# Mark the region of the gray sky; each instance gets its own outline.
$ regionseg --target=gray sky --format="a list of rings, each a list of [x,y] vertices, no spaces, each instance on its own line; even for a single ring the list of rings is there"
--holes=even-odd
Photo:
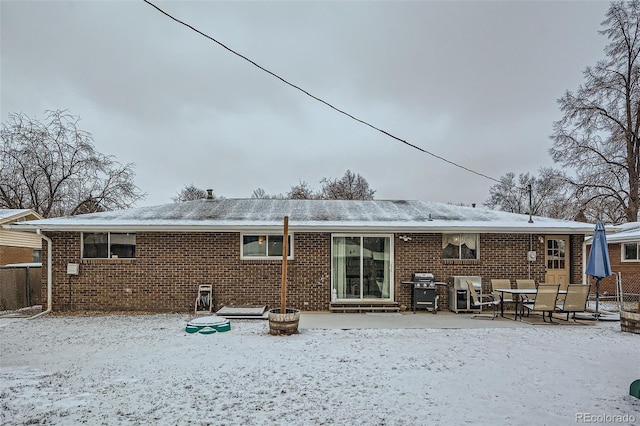
[[[485,202],[492,182],[419,152],[322,105],[164,15],[142,1],[78,2],[1,1],[1,120],[17,110],[42,119],[45,109],[66,109],[81,117],[80,127],[92,133],[98,151],[136,165],[135,183],[148,195],[138,206],[168,203],[187,184],[213,189],[218,196],[247,197],[260,186],[269,194],[285,193],[302,179],[318,190],[322,177],[339,178],[348,169],[365,176],[379,199],[417,199],[468,204]],[[605,38],[597,33],[610,3],[606,2],[279,2],[171,1],[155,3],[161,8],[318,97],[413,144],[496,179],[508,172],[534,172],[553,163],[547,152],[553,122],[562,118],[555,100],[583,83],[582,71],[604,57]]]

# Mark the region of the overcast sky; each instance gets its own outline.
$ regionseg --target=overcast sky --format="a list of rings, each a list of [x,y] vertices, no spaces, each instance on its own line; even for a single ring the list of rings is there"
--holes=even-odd
[[[249,197],[258,186],[270,194],[285,193],[302,179],[318,190],[322,177],[339,178],[348,168],[366,178],[379,199],[416,199],[469,204],[486,202],[492,181],[464,171],[400,143],[313,100],[200,35],[171,20],[142,1],[78,2],[1,1],[1,119],[6,121],[9,112],[22,112],[41,119],[46,109],[66,109],[81,117],[80,126],[92,134],[97,149],[123,163],[135,163],[135,183],[148,195],[138,206],[168,203],[185,185],[192,184],[225,197]],[[444,158],[497,179],[509,171],[537,173],[539,167],[554,165],[548,153],[553,122],[562,118],[556,102],[566,90],[575,90],[583,81],[583,70],[604,57],[605,37],[598,34],[609,2],[281,2],[171,1],[156,3],[159,7],[291,82],[351,114]]]

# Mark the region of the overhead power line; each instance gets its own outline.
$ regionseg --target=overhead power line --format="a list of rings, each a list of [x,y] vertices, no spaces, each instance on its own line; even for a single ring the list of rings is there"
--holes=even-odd
[[[282,77],[258,64],[254,61],[230,48],[223,43],[210,36],[187,23],[173,16],[154,4],[147,0],[142,0],[146,3],[172,20],[186,27],[217,44],[226,50],[250,63],[259,69],[278,79],[282,82],[336,111],[387,136],[408,146],[442,161],[471,173],[501,184],[499,180],[450,160],[418,146],[407,141],[397,136],[351,114],[312,94],[299,86],[290,82]]]

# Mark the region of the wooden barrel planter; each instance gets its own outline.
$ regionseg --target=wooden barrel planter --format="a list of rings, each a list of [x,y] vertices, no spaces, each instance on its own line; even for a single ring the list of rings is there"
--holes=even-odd
[[[300,311],[296,309],[287,308],[285,313],[281,313],[281,307],[276,309],[271,309],[268,314],[269,322],[269,333],[273,335],[290,335],[298,333],[298,328],[300,315]]]
[[[621,331],[626,332],[634,333],[636,334],[640,334],[640,313],[636,313],[627,311],[620,311],[620,319]]]

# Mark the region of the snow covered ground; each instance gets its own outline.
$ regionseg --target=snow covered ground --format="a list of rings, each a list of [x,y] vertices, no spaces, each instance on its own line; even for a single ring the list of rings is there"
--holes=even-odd
[[[509,328],[415,329],[339,329],[301,328],[301,334],[282,338],[268,335],[268,321],[232,320],[231,331],[209,335],[185,333],[184,328],[190,316],[176,314],[137,316],[43,317],[33,320],[0,319],[0,424],[72,424],[263,425],[280,424],[303,425],[466,425],[555,425],[605,422],[618,419],[620,424],[640,424],[640,400],[628,395],[630,382],[640,377],[640,336],[621,332],[619,322],[598,326],[537,326]],[[477,320],[489,327],[495,322]]]

